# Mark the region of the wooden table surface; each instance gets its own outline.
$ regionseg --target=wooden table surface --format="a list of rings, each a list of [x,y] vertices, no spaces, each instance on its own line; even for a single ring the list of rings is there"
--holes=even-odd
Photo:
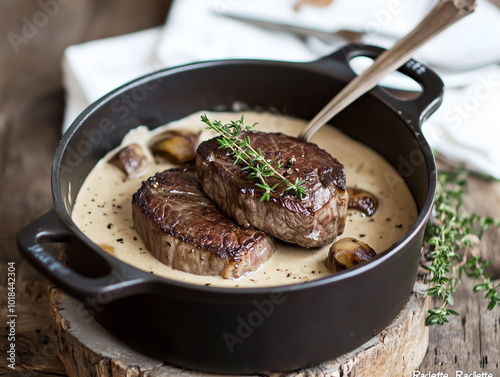
[[[50,173],[51,162],[60,134],[64,102],[60,67],[61,55],[65,46],[90,40],[139,30],[164,23],[170,3],[159,0],[147,0],[140,2],[129,0],[101,2],[97,0],[48,0],[37,2],[0,1],[0,283],[0,369],[0,376],[65,376],[65,371],[57,356],[57,347],[50,323],[47,296],[47,281],[25,263],[17,251],[15,239],[18,230],[51,208]],[[462,314],[443,327],[434,326],[430,330],[430,342],[427,354],[419,370],[423,373],[445,373],[455,376],[457,371],[470,374],[487,372],[494,376],[500,376],[500,307],[488,313],[482,295],[470,293],[474,283],[466,279],[455,296],[455,309]],[[480,214],[500,217],[500,184],[472,176],[469,180],[470,194],[466,199],[467,208]],[[16,326],[16,373],[7,368],[8,343],[6,274],[8,262],[16,262],[16,310],[18,314]],[[494,261],[491,267],[495,279],[500,279],[500,230],[488,231],[481,247],[484,256]],[[43,9],[40,4],[56,4],[46,22],[29,33],[22,27]]]

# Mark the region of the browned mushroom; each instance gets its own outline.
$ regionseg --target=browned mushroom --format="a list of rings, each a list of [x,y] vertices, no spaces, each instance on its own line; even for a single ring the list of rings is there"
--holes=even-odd
[[[134,143],[127,146],[120,150],[115,157],[110,161],[119,167],[130,178],[140,177],[146,170],[148,165],[148,160],[141,146]]]
[[[115,248],[109,245],[101,244],[99,245],[101,249],[105,250],[107,252],[112,255],[115,255],[114,249]]]
[[[356,188],[347,188],[348,192],[349,199],[348,208],[358,210],[368,216],[372,216],[376,211],[378,207],[378,199],[371,193],[365,190],[360,189]]]
[[[336,272],[350,268],[370,260],[376,255],[375,251],[368,245],[354,238],[348,238],[344,238],[337,241],[332,245],[325,263],[328,269],[332,272]]]
[[[193,160],[195,156],[196,148],[198,141],[199,133],[176,131],[172,130],[162,134],[160,140],[154,143],[152,149],[154,154],[159,155],[174,163],[181,164]]]

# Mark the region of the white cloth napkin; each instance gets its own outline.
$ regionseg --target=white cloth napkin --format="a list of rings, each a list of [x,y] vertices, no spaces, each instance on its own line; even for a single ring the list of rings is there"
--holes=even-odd
[[[226,17],[231,14],[251,16],[260,19],[283,22],[325,31],[350,30],[366,33],[363,42],[389,47],[418,23],[435,2],[434,0],[336,0],[328,7],[304,5],[297,12],[293,7],[297,0],[175,0],[165,26],[122,36],[95,41],[69,47],[63,56],[63,79],[67,95],[67,104],[64,125],[64,130],[86,106],[111,90],[134,78],[160,68],[204,60],[235,58],[246,58],[297,61],[311,61],[333,52],[349,41],[340,36],[334,40],[326,41],[313,37],[306,38],[286,32],[262,28]],[[486,0],[479,0],[479,5],[475,13],[450,28],[419,51],[415,57],[433,67],[445,81],[446,89],[443,106],[425,123],[424,132],[432,147],[451,160],[466,164],[471,169],[500,178],[500,153],[496,146],[500,139],[500,65],[500,29],[500,10]],[[384,85],[409,89],[404,82],[394,77],[383,81]]]
[[[66,93],[66,103],[63,130],[67,129],[73,121],[88,105],[107,93],[133,79],[162,67],[157,59],[156,48],[162,34],[162,27],[158,27],[126,35],[94,41],[68,47],[65,51],[62,62],[63,82]]]

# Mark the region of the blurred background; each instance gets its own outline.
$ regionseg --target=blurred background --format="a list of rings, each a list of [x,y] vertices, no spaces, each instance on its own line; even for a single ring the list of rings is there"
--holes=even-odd
[[[26,297],[25,322],[19,329],[24,343],[19,343],[19,363],[31,366],[46,376],[59,375],[64,372],[53,350],[55,342],[49,322],[46,287],[39,276],[23,263],[17,250],[15,236],[21,228],[52,208],[50,181],[51,161],[62,133],[88,104],[119,85],[156,69],[203,60],[227,58],[256,58],[298,61],[310,61],[331,53],[347,42],[364,42],[389,47],[415,25],[437,0],[211,0],[0,0],[0,293],[5,294],[5,267],[7,262],[15,262],[19,267],[17,277]],[[500,179],[500,65],[500,0],[479,0],[478,12],[419,52],[416,57],[438,72],[446,84],[445,103],[426,125],[425,134],[431,144],[448,161],[467,165],[470,170]],[[500,186],[486,186],[478,181],[476,197],[493,198],[495,205],[482,203],[482,207],[497,211],[492,216],[500,217]],[[314,30],[310,35],[287,31],[279,23]],[[386,85],[413,90],[412,84],[395,79]],[[447,332],[430,339],[446,350]],[[473,353],[480,347],[463,335],[463,340]],[[266,26],[235,18],[242,17],[274,23]],[[438,355],[429,353],[424,365],[435,365]],[[12,374],[4,368],[4,357],[0,361],[0,376]],[[314,36],[314,31],[332,34],[329,38]],[[42,362],[33,362],[33,355],[46,355]],[[42,319],[35,329],[29,322],[33,318]],[[0,329],[0,351],[6,346]],[[38,317],[27,314],[34,308],[40,312]],[[461,332],[466,326],[463,321],[454,332]],[[491,245],[498,245],[498,235],[491,239]],[[493,261],[497,271],[500,261],[498,257]],[[497,328],[498,318],[489,328]],[[471,303],[464,299],[464,308]]]
[[[146,0],[139,2],[132,0],[95,0],[35,1],[1,0],[0,6],[0,262],[19,260],[14,236],[21,227],[52,207],[52,199],[50,189],[50,163],[61,134],[65,102],[65,93],[62,82],[61,62],[64,50],[67,46],[92,40],[124,34],[164,24],[170,5],[170,1],[160,0]],[[14,177],[24,174],[29,176],[22,188]],[[48,14],[45,19],[41,13]]]

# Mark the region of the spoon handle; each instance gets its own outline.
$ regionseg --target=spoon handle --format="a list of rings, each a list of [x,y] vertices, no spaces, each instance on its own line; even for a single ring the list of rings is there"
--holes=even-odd
[[[376,86],[381,79],[401,66],[410,59],[411,55],[420,47],[433,37],[452,24],[473,12],[476,5],[476,0],[440,0],[423,20],[408,34],[400,40],[390,49],[382,53],[367,70],[349,82],[308,124],[306,128],[300,133],[299,138],[304,140],[309,141],[316,132],[333,117],[358,98]]]

